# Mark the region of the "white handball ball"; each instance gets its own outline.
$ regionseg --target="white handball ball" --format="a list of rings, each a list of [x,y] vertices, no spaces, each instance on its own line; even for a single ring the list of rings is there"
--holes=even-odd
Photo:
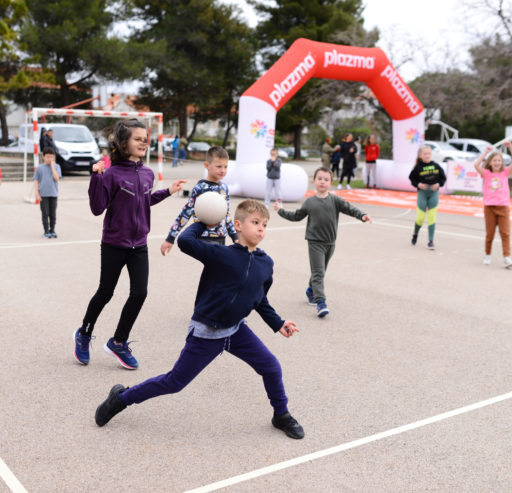
[[[198,220],[207,225],[213,225],[218,223],[227,215],[227,203],[224,196],[216,192],[210,191],[198,196],[195,201],[194,209],[195,215],[198,219]]]

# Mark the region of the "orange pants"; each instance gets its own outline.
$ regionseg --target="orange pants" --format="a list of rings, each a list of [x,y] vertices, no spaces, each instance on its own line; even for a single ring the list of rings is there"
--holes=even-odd
[[[484,214],[486,229],[485,254],[490,255],[496,228],[497,225],[498,227],[502,242],[503,256],[506,257],[510,256],[511,251],[510,244],[510,211],[509,206],[490,206],[484,205]]]

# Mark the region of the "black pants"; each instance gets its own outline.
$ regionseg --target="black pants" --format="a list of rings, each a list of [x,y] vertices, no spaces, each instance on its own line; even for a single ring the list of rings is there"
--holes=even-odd
[[[45,197],[41,197],[40,205],[42,216],[42,222],[45,233],[51,231],[53,232],[55,227],[56,219],[57,197],[52,197],[49,196]]]
[[[337,163],[331,163],[331,170],[333,174],[333,179],[334,177],[339,179],[340,174],[339,163],[339,162]]]
[[[123,267],[127,266],[130,282],[130,291],[129,296],[123,308],[114,337],[115,342],[126,342],[147,295],[147,291],[149,271],[148,252],[147,245],[131,249],[127,248],[121,248],[101,243],[101,270],[99,288],[90,301],[84,318],[81,332],[91,336],[96,321],[104,307],[112,297]]]
[[[347,185],[349,185],[351,181],[352,177],[352,169],[349,169],[345,167],[343,167],[342,170],[342,174],[340,180],[340,184],[341,184],[346,176],[347,179]]]

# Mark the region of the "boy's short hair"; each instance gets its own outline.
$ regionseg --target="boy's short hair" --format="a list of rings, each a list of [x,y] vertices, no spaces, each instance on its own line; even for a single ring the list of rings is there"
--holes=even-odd
[[[274,148],[271,149],[270,152],[278,152],[278,149],[274,147]]]
[[[332,182],[333,178],[333,174],[331,170],[327,168],[322,166],[322,167],[317,168],[314,173],[313,179],[316,179],[317,174],[320,172],[324,172],[329,174]],[[339,147],[338,145],[337,147]]]
[[[57,155],[56,154],[55,150],[51,147],[45,147],[42,152],[43,156],[48,154],[55,155]]]
[[[216,156],[219,159],[225,159],[229,160],[229,156],[228,153],[223,147],[219,146],[214,146],[210,147],[206,154],[206,162],[211,163]]]
[[[234,219],[242,222],[251,214],[255,213],[261,216],[266,219],[269,219],[270,216],[267,208],[262,202],[252,199],[248,199],[241,202],[237,207],[235,212]]]

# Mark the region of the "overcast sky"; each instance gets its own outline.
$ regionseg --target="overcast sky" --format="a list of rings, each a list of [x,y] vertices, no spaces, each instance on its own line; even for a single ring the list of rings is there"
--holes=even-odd
[[[426,70],[444,70],[451,67],[466,68],[469,58],[468,49],[476,40],[477,32],[482,30],[481,16],[473,9],[468,8],[467,4],[479,0],[366,0],[364,13],[365,29],[378,27],[381,34],[378,44],[386,53],[406,81],[410,81]],[[253,9],[243,0],[220,0],[240,6],[250,25],[255,26],[258,21]],[[412,61],[403,63],[411,57]]]

